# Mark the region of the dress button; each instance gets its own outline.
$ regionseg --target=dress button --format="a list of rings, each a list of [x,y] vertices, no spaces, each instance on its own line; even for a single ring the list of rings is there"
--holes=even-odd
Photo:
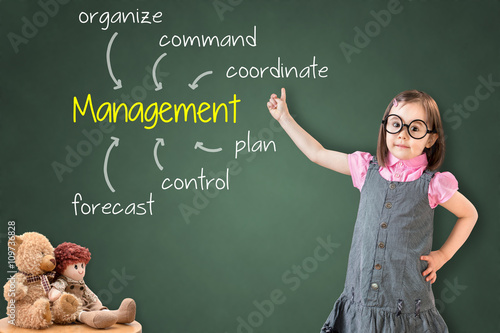
[[[372,282],[371,287],[373,290],[377,290],[379,287],[377,283],[373,283]]]
[[[381,241],[378,245],[378,247],[382,249],[385,248],[385,244],[382,242]]]
[[[391,209],[392,207],[392,203],[389,202],[385,204],[385,206],[387,209]]]
[[[399,162],[399,166],[402,167],[403,165],[403,163],[401,162]]]
[[[396,186],[394,183],[391,183],[389,186],[390,189],[393,190],[397,187]]]
[[[373,267],[377,270],[379,270],[383,267],[379,264],[377,264]]]
[[[386,222],[382,222],[380,226],[382,227],[380,228],[386,229],[387,227],[387,223]]]
[[[400,178],[401,175],[398,173],[396,173],[395,176],[396,178]]]

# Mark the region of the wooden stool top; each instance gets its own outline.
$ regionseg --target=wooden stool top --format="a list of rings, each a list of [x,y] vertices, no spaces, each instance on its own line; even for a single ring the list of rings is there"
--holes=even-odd
[[[51,325],[48,329],[39,330],[20,328],[12,325],[8,323],[8,318],[4,318],[0,320],[0,333],[27,333],[42,332],[77,333],[97,332],[116,333],[142,333],[142,326],[136,321],[129,324],[116,324],[106,329],[95,329],[83,324],[75,323],[77,324],[63,325]]]

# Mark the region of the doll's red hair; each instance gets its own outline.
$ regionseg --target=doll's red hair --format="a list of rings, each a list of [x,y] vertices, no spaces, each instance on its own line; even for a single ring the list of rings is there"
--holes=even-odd
[[[68,242],[64,242],[56,247],[54,251],[56,262],[56,266],[55,271],[60,274],[69,266],[73,264],[83,262],[86,266],[91,258],[91,252],[86,248],[76,244]]]

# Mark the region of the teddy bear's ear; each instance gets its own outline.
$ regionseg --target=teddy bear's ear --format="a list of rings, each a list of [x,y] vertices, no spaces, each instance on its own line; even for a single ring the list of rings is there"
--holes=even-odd
[[[17,236],[16,234],[13,247],[14,252],[17,252],[20,245],[22,244],[23,240],[21,236]]]

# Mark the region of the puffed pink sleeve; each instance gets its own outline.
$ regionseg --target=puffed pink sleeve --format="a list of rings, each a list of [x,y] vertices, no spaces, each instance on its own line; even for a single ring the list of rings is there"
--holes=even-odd
[[[357,151],[348,155],[348,162],[351,175],[354,187],[358,188],[360,192],[365,181],[366,176],[369,164],[373,157],[370,153]]]
[[[430,207],[434,208],[440,204],[445,202],[450,199],[453,195],[458,189],[458,182],[456,178],[449,172],[442,172],[444,173],[437,172],[431,180],[429,186],[428,195]]]

